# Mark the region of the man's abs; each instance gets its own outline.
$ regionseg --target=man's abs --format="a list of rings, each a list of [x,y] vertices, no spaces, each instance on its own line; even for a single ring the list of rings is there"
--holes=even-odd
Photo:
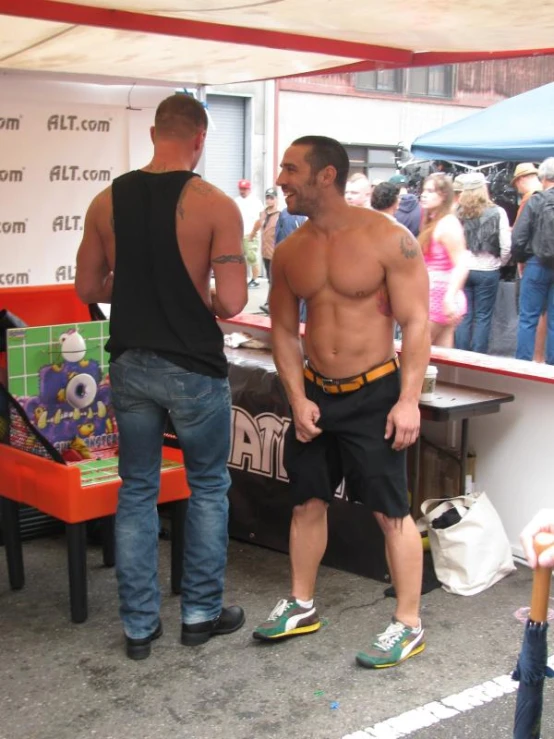
[[[361,301],[359,305],[333,306],[318,304],[315,300],[313,305],[308,304],[308,317],[305,336],[305,351],[311,366],[319,373],[330,378],[343,378],[357,375],[385,362],[394,355],[393,328],[394,321],[391,315],[380,312],[377,306],[377,295],[370,299]]]

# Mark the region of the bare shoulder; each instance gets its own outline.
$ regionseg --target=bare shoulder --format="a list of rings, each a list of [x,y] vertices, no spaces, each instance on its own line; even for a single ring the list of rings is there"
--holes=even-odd
[[[193,205],[194,209],[208,210],[211,216],[223,215],[227,216],[234,214],[238,216],[240,212],[238,207],[234,200],[214,185],[198,177],[193,177],[185,186],[181,195],[178,208],[181,215],[184,211],[184,204],[185,200]]]
[[[101,216],[111,216],[112,210],[112,190],[110,186],[99,193],[94,197],[89,206],[89,211],[93,214]]]
[[[199,177],[194,177],[186,184],[185,188],[186,194],[199,199],[212,202],[216,201],[220,203],[230,203],[236,205],[232,199],[216,186]]]
[[[393,263],[412,263],[421,261],[423,257],[421,247],[418,241],[408,229],[391,217],[387,217],[387,222],[381,224],[381,232],[379,241],[382,248],[381,255],[384,262]]]
[[[456,233],[463,231],[463,227],[458,218],[455,214],[451,213],[442,217],[436,226],[435,231],[437,235],[447,232]]]
[[[96,195],[91,202],[87,211],[86,218],[88,225],[95,228],[104,236],[114,231],[114,223],[112,193],[111,186]]]

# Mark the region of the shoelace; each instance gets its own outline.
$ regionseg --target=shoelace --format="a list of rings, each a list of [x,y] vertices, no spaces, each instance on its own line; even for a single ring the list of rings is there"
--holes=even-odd
[[[387,651],[392,648],[401,637],[406,627],[400,622],[391,622],[385,631],[377,635],[374,646],[384,651]]]
[[[287,608],[294,604],[286,599],[281,599],[277,604],[271,613],[268,618],[269,621],[273,621],[283,615]]]

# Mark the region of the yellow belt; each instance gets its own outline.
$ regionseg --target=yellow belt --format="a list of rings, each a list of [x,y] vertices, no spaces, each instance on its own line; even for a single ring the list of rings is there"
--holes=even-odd
[[[399,368],[399,362],[397,357],[394,358],[366,372],[356,376],[346,378],[338,379],[325,378],[307,364],[304,366],[304,376],[310,381],[321,387],[325,392],[333,394],[346,393],[355,391],[365,385],[394,372]]]

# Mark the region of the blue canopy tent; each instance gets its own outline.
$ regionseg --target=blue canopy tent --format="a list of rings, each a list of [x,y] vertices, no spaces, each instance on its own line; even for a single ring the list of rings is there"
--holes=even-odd
[[[510,161],[526,161],[539,162],[549,156],[554,156],[554,82],[505,100],[460,120],[425,134],[415,139],[411,147],[412,155],[418,159],[491,162]]]

